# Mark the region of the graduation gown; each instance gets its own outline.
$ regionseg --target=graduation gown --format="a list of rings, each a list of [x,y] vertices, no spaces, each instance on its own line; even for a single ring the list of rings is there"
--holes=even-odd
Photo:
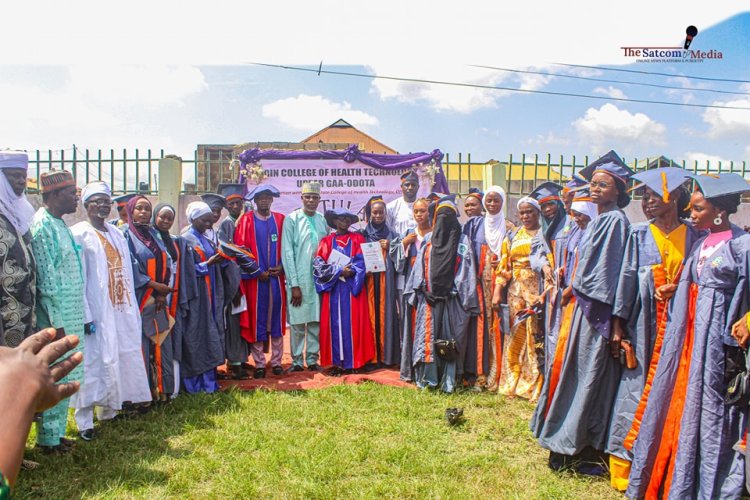
[[[628,439],[629,444],[625,446],[626,439],[631,430],[638,406],[642,406],[641,416],[649,395],[643,393],[655,347],[657,357],[663,343],[664,328],[666,327],[668,302],[658,302],[654,296],[657,288],[669,283],[662,257],[650,227],[650,222],[634,224],[630,228],[612,314],[626,321],[624,339],[629,340],[636,352],[637,366],[633,369],[623,368],[620,382],[614,404],[606,452],[626,460],[632,460],[632,455],[629,450],[634,436]],[[688,257],[691,249],[699,234],[690,226],[685,225],[684,256]]]
[[[532,430],[542,447],[556,453],[570,456],[578,454],[588,447],[598,450],[605,448],[612,406],[620,376],[620,363],[611,356],[609,342],[611,313],[623,258],[629,222],[622,210],[614,210],[600,215],[590,222],[584,237],[580,242],[577,268],[572,285],[576,300],[569,324],[562,327],[569,328],[565,344],[556,346],[556,354],[563,353],[562,362],[557,376],[546,377],[532,424]],[[552,392],[550,380],[554,380]]]
[[[234,262],[229,261],[221,267],[221,275],[223,287],[223,318],[225,330],[225,357],[231,363],[241,363],[247,361],[249,352],[247,343],[241,334],[240,314],[232,314],[233,302],[240,292],[241,274],[239,266]],[[236,229],[236,221],[229,216],[221,221],[217,235],[219,241],[233,243]]]
[[[743,491],[744,458],[734,447],[744,430],[748,409],[724,405],[727,383],[724,379],[725,359],[731,349],[736,349],[737,344],[731,336],[732,325],[750,310],[750,297],[748,280],[750,276],[750,236],[733,224],[732,239],[711,255],[698,277],[697,264],[702,239],[696,243],[686,264],[672,303],[660,357],[638,435],[633,447],[633,461],[626,495],[633,498],[654,497],[662,490],[668,498],[738,498]]]
[[[242,337],[249,343],[266,342],[269,336],[278,338],[284,335],[286,323],[286,293],[285,278],[283,272],[277,277],[270,277],[265,283],[257,278],[268,269],[282,264],[282,236],[284,221],[284,215],[273,211],[266,221],[256,220],[255,211],[244,213],[238,221],[235,233],[235,243],[249,249],[257,261],[258,267],[252,274],[245,273],[241,282],[241,289],[247,300],[247,310],[239,314]]]
[[[320,356],[322,366],[334,365],[344,369],[358,369],[372,359],[375,355],[374,341],[370,323],[367,296],[363,292],[365,280],[365,268],[360,245],[364,242],[364,238],[360,233],[349,232],[344,235],[330,234],[321,240],[313,265],[316,289],[321,295]],[[348,278],[341,277],[343,267],[337,264],[328,264],[328,259],[334,249],[350,257],[350,268],[354,271],[354,275]]]
[[[386,365],[396,365],[400,363],[401,355],[401,341],[399,328],[398,309],[397,276],[395,265],[389,256],[389,250],[382,250],[386,267],[385,272],[366,274],[366,285],[371,327],[374,336],[376,355],[372,361],[382,363]],[[377,242],[381,240],[366,230],[361,231],[367,242]],[[385,228],[388,234],[385,238],[390,242],[398,238],[397,234],[389,228]]]
[[[476,272],[474,266],[471,243],[465,235],[461,235],[456,258],[456,271],[451,294],[447,300],[437,302],[433,305],[428,304],[425,293],[431,289],[429,279],[432,254],[431,232],[419,251],[404,289],[404,297],[415,310],[415,326],[412,360],[415,371],[415,381],[419,387],[438,388],[445,392],[454,392],[459,375],[459,359],[452,361],[445,360],[435,355],[435,340],[455,340],[461,353],[465,348],[466,334],[469,323],[470,316],[479,314],[479,306],[476,291]]]
[[[87,336],[84,351],[84,381],[80,389],[72,398],[72,406],[76,408],[87,408],[95,405],[119,410],[126,401],[138,403],[152,400],[142,354],[141,318],[135,292],[130,251],[123,233],[110,225],[106,235],[97,231],[89,222],[80,222],[70,229],[82,250],[82,260],[85,279],[85,321],[95,323],[95,333]],[[120,267],[111,267],[102,239],[103,237],[119,256]]]
[[[223,298],[222,291],[216,287],[221,279],[219,265],[206,266],[206,261],[217,252],[214,246],[205,236],[198,233],[194,228],[190,227],[182,236],[191,247],[198,294],[197,300],[187,312],[186,325],[182,332],[182,361],[180,369],[187,391],[192,392],[197,389],[209,392],[218,388],[213,377],[215,368],[224,363],[224,346],[222,322]],[[192,390],[188,379],[193,379],[194,385]]]
[[[495,321],[495,316],[492,306],[492,299],[494,283],[494,270],[498,257],[492,253],[485,239],[484,224],[484,216],[473,216],[463,227],[463,234],[467,236],[471,242],[474,254],[474,266],[477,284],[476,292],[478,297],[479,315],[470,317],[467,333],[466,351],[463,357],[464,363],[463,371],[465,377],[471,383],[487,375],[490,370],[491,343],[496,343],[495,352],[501,352],[500,336],[497,330],[498,325]],[[496,379],[489,383],[497,383]]]

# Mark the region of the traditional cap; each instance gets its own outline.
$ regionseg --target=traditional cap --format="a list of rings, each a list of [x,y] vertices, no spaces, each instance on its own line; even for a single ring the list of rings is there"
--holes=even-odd
[[[407,181],[407,180],[416,182],[418,183],[419,182],[419,178],[417,174],[412,170],[409,170],[400,176],[401,181]]]
[[[189,204],[186,209],[186,215],[190,223],[204,215],[213,213],[211,208],[206,202],[202,201],[194,201]]]
[[[320,183],[316,182],[305,182],[302,187],[302,194],[315,194],[320,195],[321,191],[321,187]]]
[[[28,154],[24,151],[4,150],[0,152],[0,169],[12,168],[17,169],[23,169],[28,170]]]
[[[82,189],[81,194],[81,201],[85,203],[90,198],[95,195],[102,194],[111,197],[111,190],[109,186],[103,181],[95,181],[88,184]]]
[[[727,195],[742,193],[750,191],[750,185],[746,179],[735,173],[723,173],[719,174],[687,174],[694,179],[706,199],[716,198]]]
[[[257,196],[264,193],[269,194],[273,197],[277,198],[281,196],[280,192],[277,188],[272,185],[268,184],[269,185],[258,185],[251,191],[245,195],[245,199],[249,201],[253,201]]]
[[[49,171],[40,175],[40,185],[42,193],[47,193],[71,186],[75,186],[75,181],[71,173],[64,170],[58,171]]]
[[[590,181],[594,174],[601,171],[621,180],[625,185],[633,174],[633,170],[628,167],[617,154],[612,150],[589,165],[580,171],[581,176]]]
[[[205,194],[201,195],[201,199],[213,210],[223,209],[226,205],[226,199],[222,196],[218,194],[210,193]]]
[[[553,200],[560,200],[559,192],[564,188],[560,185],[554,182],[547,181],[539,185],[531,192],[529,196],[537,200],[540,205]]]
[[[664,167],[638,172],[631,177],[640,183],[635,185],[632,190],[647,186],[661,197],[665,203],[669,203],[669,197],[670,193],[677,189],[689,179],[689,173],[682,168],[672,167]]]
[[[520,210],[521,205],[524,204],[528,204],[534,207],[536,210],[541,211],[540,205],[538,201],[530,196],[525,196],[521,198],[520,198],[517,203],[517,210]]]
[[[483,194],[478,188],[472,187],[471,187],[468,192],[467,197],[472,197],[476,198],[481,204],[483,198]]]
[[[367,220],[369,220],[371,216],[372,205],[379,202],[385,204],[385,200],[383,199],[382,195],[375,195],[370,198],[367,202],[364,207],[364,213]]]
[[[219,195],[224,196],[227,201],[234,199],[242,199],[246,188],[245,184],[237,184],[223,183],[218,185],[217,192]]]
[[[134,193],[130,193],[132,194],[127,194],[123,195],[113,198],[113,200],[116,204],[118,209],[119,210],[125,207],[130,200],[131,199],[136,196],[138,195]]]
[[[359,221],[359,217],[351,211],[341,208],[337,208],[339,209],[327,210],[324,216],[328,224],[332,228],[336,228],[335,224],[335,220],[339,218],[345,218],[349,220],[349,226]]]

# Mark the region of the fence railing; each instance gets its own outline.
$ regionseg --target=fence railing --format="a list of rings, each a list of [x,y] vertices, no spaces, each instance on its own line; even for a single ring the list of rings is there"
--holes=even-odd
[[[36,181],[42,173],[55,169],[64,169],[72,172],[79,187],[95,180],[103,180],[109,183],[115,194],[132,193],[157,194],[159,188],[158,163],[165,153],[163,149],[82,150],[74,147],[66,150],[38,150],[29,152],[29,177]],[[445,154],[442,169],[447,178],[451,192],[465,195],[471,187],[482,189],[486,182],[504,181],[506,192],[512,195],[527,194],[544,181],[564,183],[596,157],[590,156],[553,156],[549,154],[517,155],[510,154],[502,160],[472,161],[471,153]],[[225,151],[204,150],[194,150],[192,158],[182,158],[182,193],[198,194],[215,191],[218,184],[224,182],[235,182],[239,175],[239,162]],[[673,160],[662,157],[622,159],[636,171],[670,165],[681,167],[695,173],[715,173],[734,172],[750,180],[750,169],[747,162],[724,162]],[[31,181],[28,192],[36,192],[36,185]]]

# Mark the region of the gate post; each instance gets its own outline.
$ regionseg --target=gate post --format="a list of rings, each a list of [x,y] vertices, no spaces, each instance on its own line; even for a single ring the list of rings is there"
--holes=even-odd
[[[174,207],[176,211],[174,223],[172,227],[172,233],[179,232],[181,225],[181,211],[179,199],[182,185],[182,159],[175,155],[167,155],[159,160],[158,187],[158,198],[160,203],[167,203]]]

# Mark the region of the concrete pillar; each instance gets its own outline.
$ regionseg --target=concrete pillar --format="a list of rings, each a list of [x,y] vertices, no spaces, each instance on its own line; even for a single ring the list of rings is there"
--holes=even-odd
[[[167,203],[174,207],[179,212],[180,208],[179,198],[182,185],[182,161],[180,157],[173,155],[168,155],[159,160],[158,187],[158,198],[160,203]],[[180,227],[180,218],[178,213],[174,224],[171,231],[175,234],[179,234]]]
[[[507,193],[507,169],[506,164],[499,162],[490,162],[484,165],[483,182],[483,190],[486,191],[490,186],[495,185],[502,187]]]

